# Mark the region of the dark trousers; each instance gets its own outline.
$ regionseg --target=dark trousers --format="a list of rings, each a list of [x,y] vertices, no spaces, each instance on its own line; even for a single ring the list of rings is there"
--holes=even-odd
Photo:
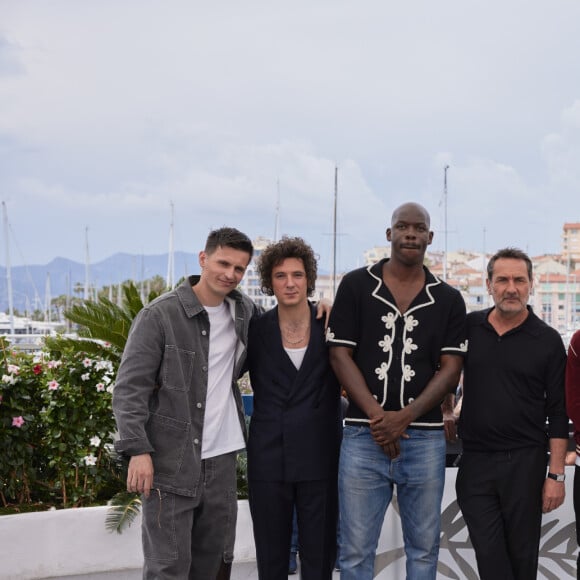
[[[293,511],[296,507],[298,527],[301,575],[302,580],[331,580],[336,550],[336,527],[338,506],[337,495],[337,482],[335,478],[328,480],[297,482],[279,482],[249,481],[249,502],[252,516],[259,580],[288,580],[288,559],[291,542]]]
[[[542,511],[542,491],[546,473],[546,448],[526,448],[505,452],[483,453],[464,452],[460,462],[456,483],[457,498],[474,548],[481,580],[534,580],[537,576],[538,558]]]

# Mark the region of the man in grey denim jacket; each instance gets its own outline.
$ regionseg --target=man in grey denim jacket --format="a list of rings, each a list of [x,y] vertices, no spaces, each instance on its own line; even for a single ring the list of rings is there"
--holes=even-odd
[[[117,451],[130,457],[126,489],[143,494],[143,521],[144,579],[221,580],[230,578],[237,512],[236,475],[236,452],[245,447],[245,429],[243,407],[236,381],[245,359],[248,326],[251,318],[258,310],[251,300],[236,289],[254,252],[250,239],[234,228],[221,228],[210,233],[204,250],[199,255],[201,275],[191,277],[174,290],[163,295],[144,308],[137,316],[132,326],[119,370],[113,395],[113,407],[120,438],[115,444]]]

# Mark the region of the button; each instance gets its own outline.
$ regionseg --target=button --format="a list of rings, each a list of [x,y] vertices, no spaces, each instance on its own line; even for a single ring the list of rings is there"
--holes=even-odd
[[[408,404],[411,404],[415,399],[412,397],[410,397],[408,401]]]
[[[207,331],[206,330],[202,330],[201,334],[204,336],[208,335],[207,334]]]
[[[203,405],[201,404],[203,403],[198,402],[196,406],[198,409],[201,409]]]
[[[202,368],[202,369],[205,373],[206,371],[207,373],[208,367],[204,365]]]
[[[194,440],[194,444],[197,445],[199,445],[199,439],[195,438]]]

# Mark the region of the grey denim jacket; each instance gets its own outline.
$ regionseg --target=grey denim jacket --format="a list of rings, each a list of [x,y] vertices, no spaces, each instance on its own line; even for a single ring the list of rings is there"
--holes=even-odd
[[[200,277],[192,276],[175,289],[159,297],[141,310],[132,325],[117,376],[113,394],[113,408],[119,435],[114,448],[126,457],[151,452],[154,468],[154,488],[186,496],[195,496],[200,473],[202,437],[207,390],[210,323],[207,313],[191,288]],[[232,387],[244,436],[246,436],[242,399],[236,381],[245,360],[249,322],[258,309],[248,297],[235,290],[225,298],[234,319],[237,342]]]

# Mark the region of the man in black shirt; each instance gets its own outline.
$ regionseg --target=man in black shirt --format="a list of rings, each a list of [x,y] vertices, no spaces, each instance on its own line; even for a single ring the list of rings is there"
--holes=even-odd
[[[467,345],[465,339],[465,304],[459,292],[435,277],[423,264],[426,250],[433,238],[428,211],[416,203],[406,203],[395,210],[386,233],[391,246],[391,258],[348,273],[341,282],[332,311],[327,335],[331,363],[340,382],[349,396],[349,405],[345,420],[339,470],[339,496],[341,525],[340,564],[342,580],[372,580],[377,545],[385,513],[396,486],[407,559],[407,579],[436,579],[439,549],[441,501],[445,477],[445,435],[440,403],[457,386]]]
[[[456,482],[457,495],[476,555],[481,580],[536,579],[542,514],[558,508],[564,500],[564,464],[568,435],[568,421],[565,410],[564,375],[566,356],[563,343],[558,333],[538,318],[527,304],[532,285],[532,265],[528,256],[520,250],[507,248],[497,252],[489,261],[487,286],[495,307],[468,315],[468,332],[469,348],[464,367],[464,395],[459,426],[464,449]],[[546,478],[546,454],[550,450],[549,471]]]

